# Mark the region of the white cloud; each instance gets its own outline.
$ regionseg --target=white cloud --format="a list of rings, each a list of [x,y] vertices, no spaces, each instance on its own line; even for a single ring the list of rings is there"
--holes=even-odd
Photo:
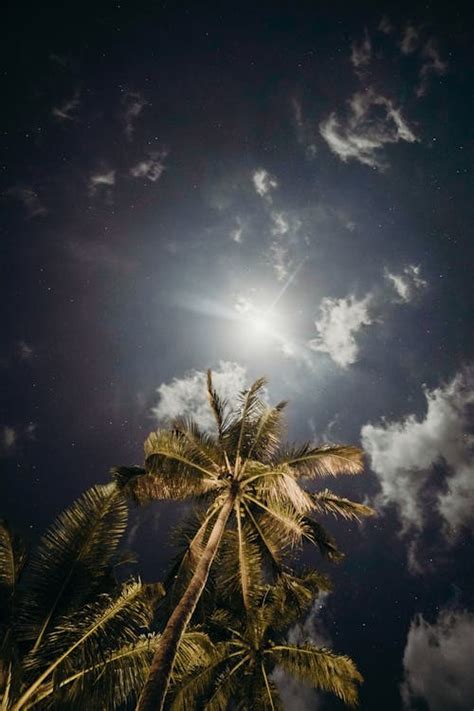
[[[423,62],[419,74],[420,82],[415,93],[419,97],[426,95],[429,79],[432,74],[440,76],[446,74],[448,67],[447,61],[443,61],[440,56],[437,46],[434,40],[430,38],[423,48],[422,53]]]
[[[372,50],[371,41],[367,29],[365,29],[364,36],[360,42],[354,41],[351,46],[351,62],[356,70],[364,69],[370,64],[372,56]]]
[[[394,28],[387,15],[384,15],[381,19],[377,29],[381,32],[385,34],[390,34],[393,30]]]
[[[301,104],[297,99],[293,98],[292,103],[293,114],[297,140],[300,145],[303,146],[307,158],[311,160],[316,156],[317,150],[315,131],[313,125],[304,118],[303,111]]]
[[[294,261],[290,255],[291,249],[298,243],[298,233],[302,224],[299,219],[284,212],[272,211],[271,215],[272,225],[271,232],[273,239],[269,247],[272,258],[273,267],[280,282],[288,278],[290,272],[295,266]]]
[[[17,347],[17,353],[19,360],[24,361],[29,361],[33,358],[34,352],[33,347],[23,340],[18,342]]]
[[[57,120],[61,122],[74,121],[77,116],[77,111],[80,105],[80,91],[77,89],[73,96],[73,97],[56,107],[53,107],[52,114]]]
[[[384,170],[388,165],[383,152],[385,145],[397,143],[401,141],[412,143],[418,140],[416,136],[403,118],[400,109],[395,107],[392,101],[383,96],[379,96],[370,89],[364,92],[355,93],[349,102],[349,110],[346,119],[341,121],[334,112],[324,121],[320,125],[321,134],[328,144],[331,150],[345,162],[351,159],[356,160],[375,169]]]
[[[394,274],[386,270],[385,273],[386,278],[390,281],[394,289],[398,295],[398,301],[406,303],[410,302],[419,292],[425,289],[428,285],[427,281],[421,277],[421,270],[419,265],[407,265],[401,274]]]
[[[252,176],[252,180],[256,191],[259,196],[266,198],[271,201],[271,197],[270,193],[278,187],[278,183],[277,179],[264,169],[257,169]]]
[[[474,368],[467,368],[459,373],[448,383],[432,390],[425,389],[426,413],[421,417],[411,414],[398,421],[390,422],[385,420],[376,425],[369,423],[362,427],[361,434],[363,447],[369,456],[372,469],[378,478],[381,489],[377,501],[380,506],[396,504],[405,532],[415,529],[421,531],[425,526],[427,514],[431,511],[434,495],[435,507],[445,523],[445,533],[449,540],[453,540],[459,528],[474,524],[474,464],[472,456],[474,437],[469,423],[474,405]],[[433,466],[442,462],[447,470],[441,487],[437,482]],[[429,504],[425,505],[423,495],[427,487],[432,488]]]
[[[236,226],[233,230],[231,230],[230,236],[233,241],[239,244],[242,243],[243,239],[242,234],[243,236],[243,223],[241,219],[237,217],[236,220],[237,225]]]
[[[4,426],[2,429],[1,441],[3,446],[2,447],[3,451],[6,453],[10,452],[14,447],[17,441],[18,435],[17,431],[12,427],[8,426]]]
[[[123,98],[122,102],[125,108],[123,114],[124,128],[125,134],[130,141],[133,137],[135,127],[135,123],[138,118],[147,104],[147,102],[139,92],[128,92]]]
[[[111,170],[100,173],[97,173],[89,177],[89,191],[90,195],[94,195],[100,190],[105,190],[110,198],[111,190],[115,184],[115,170]]]
[[[131,177],[148,179],[152,182],[156,182],[162,175],[165,169],[165,164],[164,162],[168,154],[166,150],[161,150],[163,151],[151,152],[148,158],[137,163],[130,171]]]
[[[314,322],[318,333],[317,337],[309,342],[309,347],[316,351],[327,353],[335,363],[344,368],[356,362],[359,350],[355,336],[365,326],[373,323],[373,318],[369,312],[369,307],[372,300],[372,295],[368,294],[358,301],[354,295],[338,299],[325,297],[320,306],[321,318]]]
[[[413,25],[409,24],[405,27],[400,43],[400,49],[403,54],[408,55],[414,52],[418,46],[419,40],[419,34],[416,28]]]
[[[87,267],[110,270],[114,272],[129,273],[136,268],[137,262],[133,259],[116,251],[109,245],[104,243],[88,241],[71,241],[66,244],[67,248],[74,260]]]
[[[193,369],[182,378],[175,378],[168,384],[162,383],[157,390],[160,398],[157,406],[151,410],[158,421],[169,421],[184,415],[192,417],[202,430],[212,430],[214,426],[214,419],[208,402],[206,384],[206,372]],[[213,370],[213,382],[222,399],[227,399],[233,404],[236,397],[246,387],[246,369],[235,362],[220,361],[218,367]]]
[[[403,657],[404,675],[402,694],[405,709],[413,709],[413,702],[423,699],[429,711],[465,711],[474,708],[474,676],[472,672],[472,663],[474,656],[474,614],[467,611],[456,611],[442,610],[436,622],[432,624],[427,623],[422,616],[415,617],[411,624]]]
[[[5,191],[5,195],[19,201],[24,207],[27,213],[28,218],[32,218],[45,216],[48,212],[42,203],[35,189],[28,186],[15,186]]]

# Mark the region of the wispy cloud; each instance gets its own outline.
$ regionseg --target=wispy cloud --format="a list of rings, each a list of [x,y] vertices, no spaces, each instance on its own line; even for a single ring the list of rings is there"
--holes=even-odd
[[[422,57],[422,65],[419,72],[419,77],[420,81],[415,93],[419,97],[424,96],[427,91],[429,82],[432,75],[442,76],[447,73],[448,66],[448,62],[441,59],[436,43],[434,39],[430,39],[424,46],[421,53]]]
[[[461,527],[474,524],[474,467],[472,456],[474,437],[470,428],[470,419],[474,402],[474,368],[460,371],[451,381],[432,390],[425,389],[426,411],[422,417],[410,414],[397,421],[384,420],[377,424],[368,423],[362,427],[361,434],[363,446],[369,457],[372,469],[377,476],[381,489],[377,501],[379,506],[396,505],[405,532],[412,530],[423,531],[435,503],[435,508],[445,524],[445,533],[452,541]],[[435,471],[435,465],[443,464],[445,473],[441,486]],[[426,504],[426,492],[429,491],[429,504]]]
[[[92,269],[103,269],[127,274],[133,271],[137,266],[137,262],[133,259],[123,255],[114,250],[112,246],[104,243],[85,241],[71,241],[67,243],[67,249],[73,259],[79,263]]]
[[[59,122],[67,122],[74,121],[77,117],[77,112],[80,106],[80,91],[77,89],[71,99],[65,101],[52,109],[52,114]]]
[[[320,306],[321,316],[315,323],[317,333],[317,337],[309,342],[309,346],[312,350],[327,353],[335,363],[342,367],[346,368],[357,361],[359,350],[356,337],[363,327],[373,323],[373,318],[370,313],[371,295],[369,294],[359,300],[353,295],[341,299],[324,298]]]
[[[142,94],[138,92],[127,92],[121,101],[124,107],[123,114],[124,131],[126,136],[129,140],[132,140],[135,130],[135,123],[148,103],[144,98]]]
[[[20,202],[25,209],[28,218],[33,218],[42,217],[49,213],[48,211],[41,201],[37,192],[35,189],[29,186],[16,186],[5,190],[4,195]]]
[[[293,116],[297,141],[304,149],[306,157],[311,160],[315,157],[317,152],[316,137],[316,131],[313,123],[305,119],[301,103],[296,98],[292,98],[292,102]]]
[[[152,182],[156,182],[162,175],[165,170],[165,160],[168,154],[166,150],[151,152],[147,158],[141,161],[131,168],[130,173],[133,177],[146,179]]]
[[[208,431],[214,429],[215,424],[208,400],[206,386],[206,372],[193,369],[181,378],[174,378],[169,384],[163,383],[157,388],[159,401],[152,411],[158,422],[168,422],[179,416],[186,415],[192,417],[201,429]],[[236,397],[245,387],[247,377],[246,368],[234,362],[220,361],[218,366],[213,370],[213,381],[215,386],[222,398],[234,402]]]
[[[107,171],[101,172],[91,175],[88,182],[89,190],[89,194],[93,196],[100,192],[104,192],[109,199],[112,195],[112,189],[115,184],[116,170],[109,170]]]
[[[372,47],[370,37],[367,28],[365,28],[363,39],[360,41],[354,41],[351,45],[351,62],[356,70],[361,70],[365,68],[370,64],[372,57]]]
[[[35,439],[37,426],[35,422],[31,422],[26,425],[18,426],[3,425],[0,429],[0,457],[7,458],[15,454],[17,454],[22,442],[31,441]]]
[[[410,302],[414,297],[428,286],[428,282],[421,276],[421,269],[419,265],[407,265],[403,270],[401,274],[394,274],[387,270],[385,272],[386,277],[392,285],[397,295],[397,300],[406,303]]]
[[[390,34],[394,29],[393,25],[387,15],[383,15],[378,25],[377,29],[384,34]]]
[[[230,234],[231,240],[239,244],[243,243],[243,234],[244,226],[243,221],[238,216],[236,219],[236,226],[231,230]]]
[[[278,182],[276,178],[264,169],[257,169],[252,176],[252,181],[257,194],[271,202],[271,193],[278,188]]]
[[[472,672],[472,662],[474,655],[474,614],[465,610],[455,610],[443,609],[434,623],[430,624],[419,614],[411,622],[403,657],[404,679],[402,686],[402,696],[405,709],[413,709],[415,703],[423,700],[430,711],[464,711],[473,707],[474,701],[474,676]]]
[[[271,229],[272,239],[269,249],[273,266],[279,282],[287,279],[290,273],[295,267],[295,263],[290,254],[291,248],[297,244],[298,240],[298,233],[302,224],[298,217],[293,216],[286,212],[276,211],[271,211],[271,217],[272,225]]]
[[[332,151],[343,161],[356,160],[375,169],[383,170],[389,165],[383,151],[384,147],[389,144],[394,144],[402,141],[410,143],[418,141],[414,133],[402,116],[400,108],[396,108],[391,100],[377,94],[372,90],[355,93],[348,103],[348,111],[346,117],[341,120],[334,112],[324,121],[320,125],[320,132]]]
[[[417,29],[411,24],[407,24],[403,32],[400,42],[400,49],[403,54],[408,55],[413,53],[417,48],[419,44],[419,33]]]

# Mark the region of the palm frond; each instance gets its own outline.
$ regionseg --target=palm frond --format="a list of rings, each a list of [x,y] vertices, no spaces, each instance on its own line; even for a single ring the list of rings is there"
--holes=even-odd
[[[217,589],[221,592],[223,599],[228,600],[236,595],[243,601],[244,606],[247,610],[260,591],[262,582],[262,565],[260,552],[255,533],[247,522],[241,518],[240,506],[237,506],[236,517],[236,530],[227,530],[222,541],[217,569],[215,575]]]
[[[103,486],[95,486],[87,491],[57,518],[41,540],[35,553],[31,558],[27,574],[22,582],[17,628],[20,639],[35,640],[37,646],[46,632],[60,615],[64,614],[85,599],[103,583],[104,576],[108,574],[110,563],[126,527],[128,514],[125,496],[114,483]]]
[[[227,425],[228,416],[226,411],[228,406],[227,401],[219,396],[213,385],[212,376],[212,372],[209,368],[207,372],[207,392],[210,406],[216,422],[219,438],[221,440]]]
[[[269,502],[266,504],[251,495],[246,495],[245,500],[249,503],[254,504],[256,510],[259,510],[261,515],[257,519],[260,526],[266,533],[268,537],[274,541],[278,541],[278,546],[281,551],[300,545],[304,537],[308,537],[311,532],[307,517],[300,514],[290,505],[286,503]]]
[[[195,496],[201,496],[220,487],[219,478],[219,467],[215,464],[210,464],[208,459],[195,443],[191,442],[177,431],[159,430],[150,434],[145,442],[146,467],[150,475],[146,483],[147,491],[151,494],[155,485],[156,495],[160,498],[176,498],[180,499]],[[143,482],[143,476],[138,481]]]
[[[305,517],[304,520],[306,525],[306,529],[310,533],[305,535],[306,539],[317,546],[322,556],[325,557],[334,562],[340,561],[345,555],[339,550],[333,537],[327,532],[323,526],[313,519],[309,517]]]
[[[320,513],[329,513],[337,517],[341,517],[347,520],[356,520],[360,522],[362,518],[371,516],[375,514],[374,510],[368,506],[339,496],[326,489],[311,496],[314,510]]]
[[[240,470],[242,460],[246,458],[252,444],[257,424],[266,407],[261,395],[266,383],[266,378],[259,378],[246,390],[242,392],[236,408],[233,412],[225,435],[224,442],[229,454],[232,454],[235,462],[236,472]]]
[[[246,476],[244,480],[244,486],[253,490],[255,496],[269,505],[275,504],[290,505],[299,513],[308,513],[313,507],[311,496],[303,489],[295,479],[290,468],[284,465],[279,467],[270,468],[257,462],[250,462],[246,469]]]
[[[271,459],[278,449],[283,429],[282,412],[286,405],[286,401],[282,401],[274,407],[265,407],[255,425],[255,431],[247,455],[247,459],[255,458],[260,461],[271,461]]]
[[[204,699],[211,692],[216,679],[219,675],[220,668],[226,663],[233,651],[231,647],[226,643],[219,643],[213,647],[213,651],[206,658],[201,666],[195,666],[180,678],[175,678],[173,687],[171,689],[171,696],[170,711],[188,711],[191,709],[204,708]]]
[[[0,624],[3,617],[10,605],[11,600],[14,596],[16,588],[26,560],[26,546],[19,536],[15,535],[6,521],[0,520]]]
[[[317,476],[337,476],[343,474],[357,475],[363,471],[363,451],[359,448],[353,446],[339,445],[326,445],[315,447],[309,443],[294,447],[290,447],[279,452],[276,456],[276,464],[286,464],[291,467],[295,475],[302,478],[313,478]]]
[[[333,693],[348,705],[355,706],[358,701],[358,691],[357,687],[363,680],[354,663],[349,657],[335,654],[328,650],[308,644],[304,645],[276,645],[265,652],[279,666],[286,672],[298,679],[316,688]]]
[[[242,667],[246,668],[248,664],[248,657],[239,655],[228,664],[226,669],[219,674],[215,680],[214,688],[212,693],[207,699],[203,707],[204,711],[226,711],[231,701],[235,698],[238,685],[238,678],[235,676],[242,671]]]
[[[304,615],[309,612],[318,594],[322,592],[328,592],[331,588],[330,582],[327,576],[314,570],[310,570],[297,575],[291,571],[283,571],[278,578],[276,584],[269,589],[269,593],[263,604],[262,611],[267,624],[275,630],[283,630],[294,624]]]

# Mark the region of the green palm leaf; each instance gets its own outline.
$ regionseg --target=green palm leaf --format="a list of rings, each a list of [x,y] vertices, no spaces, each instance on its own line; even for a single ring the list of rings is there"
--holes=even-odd
[[[298,679],[316,688],[333,693],[347,704],[353,706],[357,705],[358,699],[357,684],[362,683],[363,679],[352,660],[348,657],[343,655],[337,655],[327,649],[319,648],[309,644],[303,645],[278,645],[266,650],[265,655],[269,657],[286,672]]]
[[[360,522],[362,518],[371,516],[375,514],[374,510],[368,506],[339,496],[326,489],[311,496],[314,510],[320,513],[329,513],[337,517],[341,517],[347,520],[356,520]]]
[[[276,463],[286,464],[292,468],[296,476],[303,478],[313,478],[319,476],[349,474],[353,475],[360,474],[363,470],[363,453],[361,449],[352,446],[338,445],[327,445],[316,447],[308,443],[302,445],[281,450],[276,457]]]
[[[20,639],[35,641],[35,647],[39,646],[45,633],[57,619],[89,596],[93,590],[99,588],[108,574],[111,561],[127,525],[127,504],[124,495],[114,483],[103,486],[96,486],[87,491],[70,507],[60,514],[41,540],[37,550],[31,559],[28,572],[24,579],[19,604],[17,629]]]

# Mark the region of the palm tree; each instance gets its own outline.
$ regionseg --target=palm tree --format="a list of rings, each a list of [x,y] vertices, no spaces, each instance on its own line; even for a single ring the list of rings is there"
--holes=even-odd
[[[244,608],[251,609],[252,576],[259,573],[264,560],[277,575],[281,572],[284,553],[306,541],[318,546],[332,558],[341,557],[333,540],[311,516],[312,512],[331,511],[355,518],[371,514],[368,507],[338,497],[327,491],[314,495],[304,488],[303,481],[317,476],[361,473],[363,466],[361,449],[352,446],[336,445],[315,446],[309,443],[297,446],[281,445],[284,402],[270,408],[262,397],[265,379],[259,379],[240,396],[237,406],[232,409],[216,393],[209,370],[207,386],[210,406],[214,415],[216,430],[213,434],[201,432],[192,420],[178,419],[170,429],[162,429],[151,433],[145,443],[145,467],[117,468],[113,472],[117,480],[129,489],[139,502],[161,499],[193,499],[205,504],[205,513],[189,544],[180,568],[188,574],[187,584],[166,625],[152,662],[148,678],[137,705],[137,711],[162,710],[180,640],[192,617],[227,527],[233,530],[238,552],[235,577],[242,592]]]
[[[207,662],[176,678],[175,685],[171,689],[170,711],[185,711],[198,708],[204,711],[225,711],[230,708],[240,711],[251,708],[260,711],[275,711],[283,708],[278,687],[275,682],[276,672],[282,672],[305,684],[334,694],[348,705],[355,706],[358,699],[357,684],[364,681],[352,660],[345,655],[338,655],[307,640],[297,644],[288,642],[285,631],[310,609],[319,586],[319,578],[310,572],[299,579],[293,578],[291,586],[279,583],[262,591],[255,607],[238,613],[225,609],[218,609],[210,616],[209,625],[215,646]]]
[[[161,585],[144,585],[137,579],[118,584],[113,577],[113,563],[127,523],[127,501],[117,485],[111,484],[91,488],[60,515],[43,537],[27,566],[25,548],[4,521],[0,526],[0,709],[16,711],[37,706],[41,708],[94,708],[113,709],[134,695],[143,685],[149,664],[159,640],[155,635],[144,636],[151,621],[157,599],[164,593]]]

